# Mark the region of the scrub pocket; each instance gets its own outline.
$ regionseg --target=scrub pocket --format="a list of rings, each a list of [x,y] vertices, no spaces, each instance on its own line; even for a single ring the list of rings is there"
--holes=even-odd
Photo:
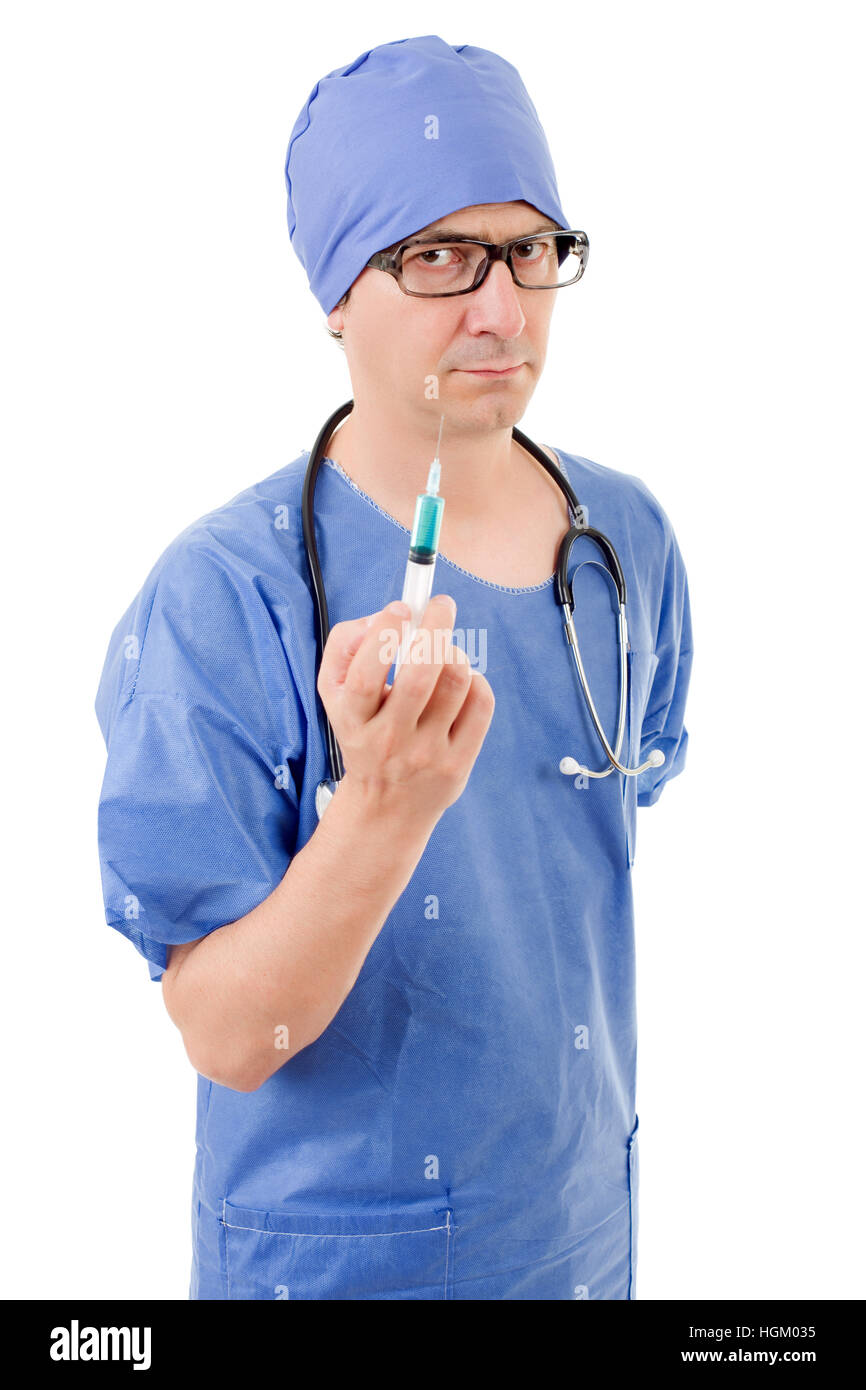
[[[451,1298],[452,1272],[453,1213],[449,1208],[402,1211],[385,1215],[363,1210],[336,1214],[309,1213],[295,1214],[241,1208],[224,1201],[221,1220],[225,1298],[235,1300],[435,1300]]]
[[[627,765],[631,767],[639,765],[642,727],[659,658],[652,650],[631,650],[627,652],[629,680],[629,697],[627,711]],[[627,863],[629,868],[633,865],[635,856],[637,796],[638,777],[621,776],[624,811]]]
[[[627,1299],[636,1300],[635,1284],[636,1280],[639,1192],[638,1118],[636,1114],[635,1124],[628,1141],[627,1156],[627,1165],[629,1200],[629,1281]]]

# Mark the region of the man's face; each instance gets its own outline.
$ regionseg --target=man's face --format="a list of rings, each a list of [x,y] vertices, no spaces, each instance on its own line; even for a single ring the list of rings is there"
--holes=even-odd
[[[398,403],[437,419],[443,412],[450,426],[480,432],[511,427],[522,417],[544,367],[549,327],[557,292],[518,288],[504,262],[493,262],[482,286],[468,294],[439,298],[415,298],[402,292],[393,276],[367,267],[352,285],[349,303],[327,316],[330,328],[343,331],[355,402],[386,410]],[[478,205],[454,212],[412,235],[440,232],[498,243],[554,228],[551,221],[526,202]],[[438,383],[438,397],[431,393],[431,377]],[[483,374],[511,368],[506,375]]]

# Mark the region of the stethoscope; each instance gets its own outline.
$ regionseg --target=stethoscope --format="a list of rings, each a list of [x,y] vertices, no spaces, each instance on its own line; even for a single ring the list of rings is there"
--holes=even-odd
[[[653,750],[646,762],[633,769],[619,761],[625,727],[628,689],[627,653],[629,646],[626,612],[626,581],[614,546],[600,531],[586,524],[584,510],[567,477],[540,448],[515,426],[512,430],[512,438],[535,459],[559,485],[569,505],[573,522],[561,543],[554,577],[556,600],[563,612],[565,632],[592,721],[610,765],[602,771],[592,771],[568,756],[560,760],[560,770],[567,775],[578,773],[589,778],[604,778],[614,771],[631,777],[665,762],[662,750]],[[574,623],[574,597],[567,578],[572,546],[579,538],[591,539],[602,552],[608,567],[599,566],[615,587],[619,654],[619,702],[616,742],[611,748],[589,691]],[[354,400],[350,400],[333,413],[322,428],[308,463],[302,493],[303,535],[316,612],[317,639],[316,678],[330,630],[327,602],[320,567],[316,541],[313,502],[318,471],[335,429],[354,408]],[[325,741],[330,776],[318,784],[314,803],[320,819],[345,772],[337,740],[317,689],[317,701],[324,720]]]

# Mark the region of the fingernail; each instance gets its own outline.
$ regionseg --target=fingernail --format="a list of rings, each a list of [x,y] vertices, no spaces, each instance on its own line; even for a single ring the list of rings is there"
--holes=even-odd
[[[411,611],[408,605],[404,602],[399,600],[395,600],[388,605],[386,611],[402,618],[407,618],[411,616]]]

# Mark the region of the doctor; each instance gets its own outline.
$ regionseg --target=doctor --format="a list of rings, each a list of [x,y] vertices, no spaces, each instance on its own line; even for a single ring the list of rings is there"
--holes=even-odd
[[[501,258],[467,294],[413,296],[405,273],[370,261],[416,237],[495,243],[582,226],[564,215],[544,134],[516,69],[491,52],[427,36],[379,46],[317,82],[292,131],[286,166],[291,240],[348,365],[355,408],[333,438],[315,490],[316,531],[332,629],[317,673],[315,623],[300,519],[305,455],[188,526],[161,556],[112,635],[95,705],[109,753],[98,814],[106,919],[145,956],[198,1075],[192,1299],[570,1300],[635,1298],[637,1218],[635,963],[631,880],[637,804],[652,805],[685,764],[684,712],[693,651],[686,572],[668,517],[643,481],[559,448],[545,448],[621,558],[629,593],[627,764],[659,748],[666,760],[637,777],[563,777],[563,755],[595,768],[605,762],[576,680],[552,580],[570,509],[555,482],[511,437],[543,372],[551,313],[563,289],[524,289]],[[442,490],[446,500],[434,594],[422,622],[431,640],[389,686],[382,636],[400,627],[399,599],[416,494],[423,490],[443,413]],[[581,649],[604,728],[616,729],[619,664],[609,578],[577,548],[572,580]],[[346,772],[320,822],[315,788],[328,773],[316,692],[339,740]],[[427,266],[449,265],[452,252],[432,251]]]

